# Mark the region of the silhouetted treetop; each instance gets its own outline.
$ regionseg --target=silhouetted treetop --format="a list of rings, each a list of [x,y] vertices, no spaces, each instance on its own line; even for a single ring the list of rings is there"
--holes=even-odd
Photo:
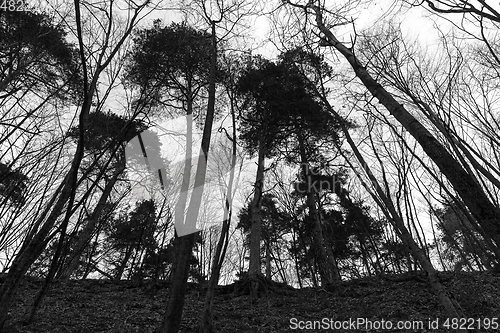
[[[24,87],[44,87],[49,90],[54,90],[57,86],[56,82],[68,82],[70,88],[76,91],[81,81],[80,77],[77,53],[73,45],[67,41],[64,29],[59,25],[55,25],[49,17],[45,14],[26,11],[0,11],[0,91],[16,92]]]
[[[210,34],[189,26],[185,23],[176,23],[163,27],[160,20],[155,20],[152,28],[138,30],[134,39],[135,46],[133,51],[130,55],[129,63],[127,67],[127,77],[131,82],[147,88],[167,88],[191,83],[193,89],[197,87],[195,81],[206,83],[210,66],[210,55],[211,45]]]

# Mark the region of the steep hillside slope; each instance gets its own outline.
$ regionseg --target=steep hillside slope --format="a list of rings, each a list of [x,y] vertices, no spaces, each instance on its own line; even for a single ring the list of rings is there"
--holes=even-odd
[[[420,273],[379,277],[374,277],[345,282],[333,292],[309,288],[301,290],[273,287],[253,303],[249,296],[235,290],[238,284],[219,288],[214,307],[214,323],[219,332],[290,332],[308,328],[307,332],[349,332],[356,328],[362,332],[450,332],[452,320],[447,330],[440,306]],[[141,285],[129,281],[85,280],[56,285],[51,289],[35,324],[23,326],[23,321],[27,316],[34,295],[41,285],[41,281],[30,281],[26,283],[11,314],[11,318],[5,332],[153,332],[163,315],[168,293],[168,285],[145,283]],[[442,273],[441,278],[462,306],[464,312],[469,319],[466,326],[475,328],[474,332],[493,332],[494,322],[493,318],[500,317],[500,276],[490,273]],[[183,324],[183,332],[195,332],[203,302],[204,292],[198,285],[191,285],[188,293]],[[398,325],[408,325],[399,329]],[[435,328],[437,322],[440,329]]]

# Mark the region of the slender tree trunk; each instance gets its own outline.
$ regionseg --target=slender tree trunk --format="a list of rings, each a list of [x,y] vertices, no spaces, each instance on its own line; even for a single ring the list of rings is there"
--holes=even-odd
[[[309,210],[309,214],[312,218],[312,223],[314,223],[312,231],[312,243],[311,245],[320,274],[322,286],[328,288],[332,287],[340,281],[337,267],[333,255],[333,251],[328,246],[324,239],[320,215],[316,205],[316,194],[313,189],[309,189],[309,183],[307,183],[306,203]],[[302,171],[306,179],[310,168],[308,159],[306,153],[304,141],[299,132],[298,136],[298,140],[300,155],[302,166]]]
[[[116,273],[113,279],[118,281],[121,280],[122,277],[126,267],[126,265],[130,258],[132,254],[133,250],[132,251],[132,246],[128,246],[126,249],[124,257],[120,264]]]
[[[161,326],[157,333],[169,332],[178,332],[181,322],[185,296],[187,289],[187,280],[189,272],[191,253],[193,246],[195,242],[196,234],[188,234],[188,235],[177,238],[176,254],[177,253],[172,273],[169,298],[167,304],[167,310]]]
[[[227,190],[226,193],[226,199],[222,226],[221,231],[214,256],[211,268],[211,273],[205,297],[204,307],[201,319],[200,329],[200,333],[210,333],[214,332],[212,319],[213,303],[215,292],[215,288],[218,284],[220,273],[229,241],[229,228],[232,216],[233,186],[235,175],[235,170],[237,159],[237,141],[235,106],[232,98],[230,96],[230,102],[232,125],[233,130],[232,135],[232,147],[231,166]]]
[[[360,164],[364,167],[365,172],[374,188],[376,193],[373,193],[367,184],[363,180],[357,171],[356,174],[369,193],[377,203],[393,226],[402,242],[407,246],[408,250],[418,262],[423,269],[427,274],[430,285],[449,317],[461,317],[462,313],[460,305],[456,302],[451,294],[446,290],[445,286],[441,283],[431,262],[412,237],[405,225],[403,220],[394,206],[392,201],[383,191],[378,181],[372,173],[370,168],[359,151],[351,137],[345,125],[343,125],[342,129],[349,145]]]
[[[106,184],[104,189],[91,217],[87,222],[78,236],[78,240],[68,255],[68,260],[58,275],[57,278],[61,280],[69,280],[74,271],[78,268],[82,254],[90,242],[98,225],[98,224],[102,217],[102,213],[106,205],[106,203],[116,183],[121,172],[119,172],[112,176],[112,177]]]
[[[297,251],[298,247],[296,234],[294,230],[292,230],[292,237],[293,245],[295,249],[294,258],[295,268],[297,276],[297,281],[299,285],[299,287],[301,290],[303,286],[302,283],[302,279],[301,279],[299,266],[298,255]]]
[[[225,255],[225,251],[227,247],[229,233],[230,215],[227,220],[224,220],[219,240],[217,245],[216,252],[213,258],[212,269],[205,297],[204,307],[201,319],[200,333],[210,333],[214,331],[212,320],[213,301],[215,294],[215,287],[217,286],[220,275],[220,272]]]
[[[369,264],[368,255],[368,254],[362,241],[360,241],[360,246],[361,258],[364,266],[368,275],[368,276],[372,276],[371,269],[370,270],[371,265]]]
[[[283,260],[280,256],[280,251],[276,251],[277,259],[274,255],[274,253],[271,249],[269,250],[271,259],[275,261],[278,273],[281,276],[282,280],[283,283],[288,284],[288,281],[286,272],[285,268],[283,264]]]
[[[42,252],[48,241],[46,238],[62,211],[65,203],[69,199],[69,195],[71,190],[71,183],[67,181],[64,186],[61,192],[53,195],[58,198],[49,215],[38,232],[34,235],[32,239],[23,246],[18,254],[13,261],[6,278],[0,290],[0,331],[4,324],[11,304],[12,299],[22,279],[31,265]],[[67,176],[73,174],[71,168]],[[72,180],[71,177],[66,177],[66,180]],[[45,217],[44,213],[41,218]]]
[[[105,277],[109,279],[109,280],[113,280],[114,278],[113,276],[106,272],[100,269],[97,265],[97,263],[95,263],[91,261],[90,263],[89,261],[89,266],[96,271],[101,274]]]
[[[197,234],[193,233],[178,238],[179,245],[173,273],[172,285],[170,289],[170,294],[164,319],[158,331],[160,333],[167,332],[178,333],[181,322],[190,264],[190,258]],[[206,174],[209,149],[215,110],[215,88],[217,52],[216,35],[215,26],[216,22],[212,20],[212,49],[211,64],[209,80],[209,96],[206,116],[201,145],[202,154],[199,155],[193,192],[188,209],[186,219],[186,223],[196,223],[198,217]]]
[[[339,41],[324,22],[322,9],[311,3],[306,6],[314,11],[316,24],[322,35],[324,45],[333,47],[349,62],[356,75],[370,92],[399,122],[416,140],[453,186],[473,215],[489,237],[495,242],[496,246],[500,246],[500,209],[489,200],[483,189],[437,139],[383,87],[371,76],[355,55],[352,50]]]
[[[252,299],[256,299],[258,292],[258,278],[261,274],[261,253],[260,249],[261,239],[261,229],[262,217],[261,210],[264,180],[265,158],[265,151],[262,140],[259,140],[258,156],[256,178],[254,188],[254,196],[251,205],[251,219],[250,242],[249,276],[251,283],[251,293]]]
[[[6,279],[0,290],[0,331],[5,323],[13,297],[23,277],[31,265],[40,256],[49,240],[47,237],[61,214],[66,203],[72,200],[76,191],[78,171],[83,156],[84,142],[84,129],[92,104],[92,99],[95,93],[100,73],[108,66],[134,28],[137,19],[141,10],[148,5],[148,2],[137,6],[132,14],[126,30],[113,48],[106,42],[98,57],[95,73],[91,76],[88,68],[82,30],[82,21],[79,0],[74,0],[79,56],[82,67],[83,86],[82,93],[83,101],[79,117],[80,132],[76,150],[71,166],[64,180],[64,185],[60,186],[51,200],[55,205],[49,205],[34,225],[41,226],[38,231],[34,228],[27,241],[23,246],[13,262]],[[72,205],[68,205],[66,215],[62,224],[62,233],[71,215]]]
[[[266,251],[266,277],[267,279],[271,279],[271,255],[268,240],[265,245]]]
[[[175,223],[182,223],[184,222],[189,186],[191,178],[192,164],[193,155],[192,157],[193,133],[193,121],[192,117],[193,109],[193,100],[190,94],[187,101],[186,134],[186,151],[184,160],[185,160],[179,198],[176,204],[175,209]],[[189,87],[187,91],[190,91]]]
[[[97,81],[96,76],[90,85],[85,84],[84,92],[84,100],[79,117],[80,130],[80,134],[75,154],[70,168],[64,181],[65,182],[60,193],[55,193],[53,198],[57,198],[56,204],[51,208],[47,208],[50,212],[49,216],[45,219],[46,213],[42,214],[36,224],[42,226],[34,235],[23,247],[14,260],[5,281],[0,290],[0,331],[5,323],[10,306],[14,295],[22,279],[32,264],[41,254],[50,240],[47,237],[61,214],[65,205],[76,190],[76,182],[78,174],[78,170],[82,159],[84,146],[83,133],[86,122],[91,106],[91,98],[96,87]],[[71,207],[67,207],[68,212],[62,224],[66,223],[69,218]]]

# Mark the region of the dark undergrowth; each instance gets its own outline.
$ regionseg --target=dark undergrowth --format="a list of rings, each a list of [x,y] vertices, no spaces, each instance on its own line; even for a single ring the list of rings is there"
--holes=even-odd
[[[252,300],[248,292],[248,281],[241,281],[229,286],[218,287],[214,305],[214,326],[218,332],[284,332],[303,331],[298,327],[309,328],[306,332],[352,332],[353,323],[359,321],[358,332],[450,332],[452,327],[444,328],[445,318],[441,307],[422,274],[406,274],[380,277],[370,277],[341,283],[333,290],[307,288],[299,290],[280,284],[262,281],[260,297]],[[129,281],[87,280],[55,284],[50,290],[39,312],[35,323],[28,325],[23,324],[28,315],[34,296],[43,282],[29,279],[22,287],[11,313],[11,317],[2,333],[35,332],[153,332],[162,319],[168,295],[168,284],[145,282],[141,284]],[[462,307],[463,314],[469,318],[468,324],[475,328],[474,332],[492,332],[500,330],[477,329],[479,324],[484,325],[492,318],[500,317],[500,276],[488,272],[478,273],[443,273],[439,276]],[[191,284],[186,299],[182,328],[182,332],[196,332],[204,300],[204,291],[199,285]],[[439,329],[429,328],[429,322],[439,320]],[[396,328],[403,323],[407,328]]]

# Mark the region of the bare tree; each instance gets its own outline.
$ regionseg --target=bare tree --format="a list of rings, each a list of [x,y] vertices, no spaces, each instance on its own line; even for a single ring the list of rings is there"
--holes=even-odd
[[[80,130],[78,142],[71,166],[59,188],[52,197],[47,207],[40,215],[35,225],[39,226],[38,230],[34,230],[31,238],[27,239],[17,255],[10,268],[5,282],[0,291],[0,326],[4,325],[8,317],[8,311],[13,297],[24,275],[31,265],[42,252],[49,240],[55,234],[49,235],[66,205],[67,209],[58,229],[61,233],[60,241],[44,288],[45,290],[55,271],[57,261],[62,249],[62,244],[73,209],[77,187],[78,170],[83,157],[84,143],[84,133],[87,120],[97,89],[99,78],[104,69],[108,66],[128,38],[142,11],[151,3],[147,1],[139,5],[130,4],[131,14],[129,21],[123,31],[117,31],[114,20],[116,8],[113,3],[103,3],[104,20],[99,22],[103,30],[103,40],[100,41],[97,53],[93,50],[91,45],[86,45],[82,9],[93,11],[93,4],[74,0],[76,37],[78,41],[79,55],[83,73],[83,81],[81,94],[82,98],[78,120]]]
[[[498,206],[499,183],[497,179],[499,167],[493,152],[498,146],[498,126],[494,115],[495,106],[491,99],[495,89],[483,81],[478,81],[479,71],[484,70],[481,66],[474,66],[474,61],[465,56],[462,49],[452,41],[442,38],[442,56],[438,50],[434,59],[427,59],[425,52],[419,51],[418,46],[405,40],[399,30],[395,26],[390,26],[383,32],[377,32],[379,43],[367,35],[361,39],[363,58],[370,59],[369,66],[387,87],[393,89],[408,107],[425,116],[431,131],[447,148],[450,154],[461,163],[463,167],[475,182],[482,187],[485,193],[494,205]],[[468,215],[475,231],[484,234],[476,219],[472,215]],[[488,242],[491,251],[499,255],[497,246]],[[477,103],[478,99],[482,99],[485,103]],[[436,172],[434,178],[439,177]]]
[[[313,17],[312,28],[317,29],[321,39],[321,45],[333,48],[347,60],[357,77],[371,94],[384,106],[417,141],[425,152],[439,168],[440,172],[445,175],[472,214],[480,224],[485,233],[489,235],[496,245],[500,246],[500,224],[498,218],[500,214],[499,209],[489,199],[483,189],[459,162],[446,149],[424,125],[420,122],[385,88],[370,74],[350,47],[339,41],[325,21],[325,15],[332,13],[319,2],[311,1],[303,4],[287,1],[288,5],[307,13],[306,18]]]

